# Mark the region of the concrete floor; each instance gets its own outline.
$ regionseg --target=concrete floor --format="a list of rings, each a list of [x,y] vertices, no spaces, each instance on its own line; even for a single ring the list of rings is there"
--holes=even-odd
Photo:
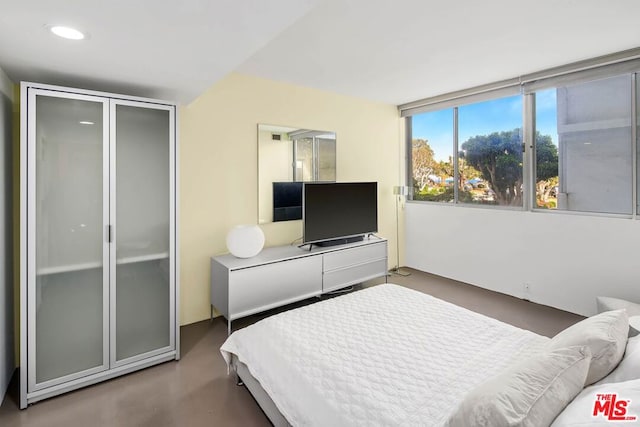
[[[170,362],[34,404],[24,411],[18,409],[17,374],[0,409],[0,427],[26,426],[31,427],[114,426],[270,426],[268,420],[245,388],[236,386],[232,376],[227,376],[226,366],[218,350],[226,337],[226,321],[221,317],[211,321],[202,321],[181,328],[182,358],[179,362]],[[580,316],[414,270],[402,269],[413,274],[407,277],[390,276],[388,281],[415,289],[542,335],[551,336],[581,319]],[[233,322],[234,329],[248,325],[281,309]],[[385,280],[376,280],[363,285],[372,286]],[[313,299],[300,304],[311,303],[318,299]]]

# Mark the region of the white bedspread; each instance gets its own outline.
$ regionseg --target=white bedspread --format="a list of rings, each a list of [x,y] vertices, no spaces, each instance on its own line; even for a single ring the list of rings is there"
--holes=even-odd
[[[285,418],[294,426],[411,426],[442,425],[468,391],[518,358],[539,350],[548,339],[415,291],[394,284],[384,284],[276,315],[233,333],[221,347],[221,351],[228,364],[232,353],[236,354],[268,393]]]

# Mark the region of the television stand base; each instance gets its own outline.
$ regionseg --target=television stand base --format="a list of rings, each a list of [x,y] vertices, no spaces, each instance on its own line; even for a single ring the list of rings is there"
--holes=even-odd
[[[364,236],[355,236],[346,238],[342,238],[331,240],[323,241],[314,243],[312,244],[321,247],[327,247],[346,244],[351,243],[359,242],[364,240]]]

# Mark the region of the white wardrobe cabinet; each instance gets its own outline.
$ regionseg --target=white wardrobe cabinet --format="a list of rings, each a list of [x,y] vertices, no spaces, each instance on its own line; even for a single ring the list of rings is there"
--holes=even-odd
[[[179,297],[176,258],[176,107],[171,103],[97,92],[22,82],[21,94],[21,406],[158,363],[179,358],[179,328],[176,309]]]

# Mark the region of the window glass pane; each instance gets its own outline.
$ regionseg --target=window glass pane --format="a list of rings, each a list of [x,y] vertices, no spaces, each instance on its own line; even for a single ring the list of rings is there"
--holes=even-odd
[[[632,166],[631,143],[631,79],[629,74],[536,92],[536,198],[538,207],[573,211],[628,214],[632,212]]]
[[[318,181],[336,181],[336,140],[334,139],[317,138],[318,148]]]
[[[294,181],[304,181],[306,182],[314,180],[313,175],[313,138],[304,138],[300,139],[294,140]]]
[[[513,206],[522,206],[523,175],[522,136],[522,96],[518,95],[463,106],[458,108],[458,118],[460,157],[461,161],[459,183],[460,183],[459,202],[494,205]]]
[[[454,196],[453,139],[453,109],[448,109],[411,116],[411,124],[412,145],[411,150],[413,187],[413,200],[420,200],[446,202],[454,202]]]
[[[536,159],[535,163],[536,167],[535,175],[536,189],[536,207],[544,209],[557,209],[558,185],[558,143],[557,118],[557,99],[556,88],[537,92],[535,96],[536,100],[536,133],[535,131]]]
[[[294,181],[302,181],[306,182],[315,181],[336,181],[336,144],[335,135],[333,138],[317,136],[294,139],[294,147]]]

